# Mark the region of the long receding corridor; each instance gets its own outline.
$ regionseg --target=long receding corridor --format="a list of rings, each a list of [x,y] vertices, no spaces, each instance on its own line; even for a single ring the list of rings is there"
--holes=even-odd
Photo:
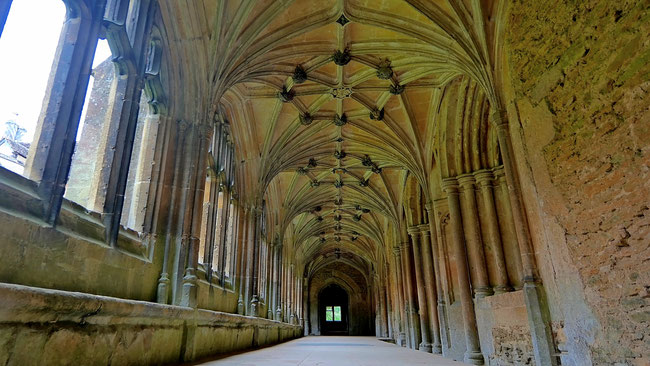
[[[650,0],[0,0],[0,365],[178,365],[249,351],[214,362],[258,365],[401,365],[416,364],[650,366]]]
[[[267,348],[195,364],[194,365],[212,366],[227,365],[237,366],[252,365],[279,366],[392,366],[400,365],[461,366],[462,363],[452,361],[440,356],[432,356],[424,353],[411,351],[393,344],[384,342],[374,337],[343,337],[339,336],[317,337],[305,337]]]

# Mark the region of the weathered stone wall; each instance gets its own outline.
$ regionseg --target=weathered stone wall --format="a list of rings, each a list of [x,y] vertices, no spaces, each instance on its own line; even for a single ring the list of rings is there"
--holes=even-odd
[[[0,365],[67,365],[71,364],[88,365],[100,365],[166,364],[197,360],[208,356],[276,343],[299,336],[302,331],[301,327],[268,320],[210,311],[52,290],[47,290],[15,285],[0,284]]]
[[[535,242],[537,258],[548,295],[556,338],[565,364],[647,364],[649,360],[650,338],[647,331],[650,320],[649,304],[650,212],[650,67],[650,6],[647,1],[592,1],[517,1],[510,5],[507,29],[508,84],[507,99],[515,101],[508,106],[525,198]]]
[[[74,223],[66,222],[80,218],[70,213],[66,207],[62,212],[58,229],[45,226],[0,211],[0,220],[2,227],[0,236],[0,282],[80,292],[139,300],[155,301],[157,281],[159,274],[162,250],[157,251],[157,256],[153,262],[145,255],[139,257],[132,251],[108,247],[102,243],[94,243],[89,238],[94,233],[91,224],[96,217],[80,215],[85,218]],[[103,232],[97,229],[97,234],[100,238]]]
[[[481,349],[489,365],[534,365],[533,349],[527,317],[526,308],[524,301],[523,292],[519,290],[476,299],[476,312],[481,343]]]

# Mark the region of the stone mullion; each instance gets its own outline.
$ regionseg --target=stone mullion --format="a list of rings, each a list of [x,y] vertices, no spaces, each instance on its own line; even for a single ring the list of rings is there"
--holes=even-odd
[[[484,212],[481,216],[480,224],[486,228],[487,236],[484,240],[488,254],[487,258],[493,265],[495,278],[493,280],[495,293],[502,293],[510,291],[512,289],[509,284],[503,249],[501,241],[497,218],[493,194],[493,187],[492,183],[494,178],[493,173],[489,170],[476,171],[475,174],[483,204]]]
[[[474,304],[472,297],[467,254],[465,243],[465,238],[463,232],[463,224],[459,199],[458,185],[456,179],[452,178],[443,179],[443,188],[447,193],[452,233],[453,244],[453,248],[456,259],[459,294],[461,304],[466,346],[466,351],[464,357],[464,362],[478,365],[482,365],[484,361],[480,348]]]
[[[121,100],[115,97],[110,119],[116,119],[117,129],[115,140],[111,141],[112,149],[107,146],[108,150],[103,162],[110,167],[106,186],[102,216],[106,230],[106,241],[112,245],[116,244],[119,231],[126,186],[132,153],[133,143],[137,121],[140,97],[142,90],[142,78],[135,73],[127,76]],[[122,84],[118,80],[118,87]],[[98,193],[104,191],[100,189]]]
[[[550,324],[550,316],[536,262],[528,222],[523,204],[515,165],[514,152],[510,135],[506,110],[495,109],[492,115],[492,121],[496,126],[497,136],[502,157],[512,211],[522,262],[522,267],[524,286],[524,295],[536,364],[543,365],[558,365],[558,360]]]
[[[253,258],[254,254],[255,237],[254,239],[256,209],[250,206],[249,210],[247,224],[247,245],[246,276],[246,281],[245,302],[246,312],[249,316],[251,313],[251,305],[253,298],[253,282],[254,260]]]
[[[446,311],[445,290],[449,296],[450,287],[447,281],[447,266],[443,268],[441,260],[445,259],[447,254],[443,247],[443,243],[442,224],[436,214],[436,206],[432,203],[427,203],[425,207],[427,212],[431,234],[431,248],[433,260],[436,283],[437,306],[440,331],[440,335],[441,347],[450,348],[450,342],[448,338],[448,327]]]
[[[457,180],[460,186],[460,200],[462,207],[461,213],[467,248],[471,277],[474,293],[478,297],[482,297],[492,295],[493,291],[490,285],[486,265],[483,243],[481,237],[474,185],[475,181],[473,175],[468,174],[458,176]]]
[[[421,247],[423,268],[423,272],[427,302],[427,308],[432,341],[432,353],[440,354],[442,349],[440,339],[440,325],[437,310],[437,287],[435,281],[437,280],[432,261],[432,257],[429,226],[430,225],[424,224],[419,226],[421,241]]]
[[[409,329],[410,333],[410,345],[412,349],[418,349],[420,338],[420,329],[418,312],[416,311],[415,298],[416,296],[413,291],[413,287],[414,281],[412,277],[412,265],[410,251],[411,251],[409,239],[404,229],[404,237],[400,247],[402,254],[402,264],[404,275],[404,279],[406,291],[407,307],[407,312],[410,325]]]
[[[396,285],[395,290],[397,297],[397,302],[396,306],[399,310],[399,316],[398,323],[399,331],[398,340],[399,345],[403,347],[406,346],[406,334],[405,330],[408,328],[406,315],[405,312],[405,299],[404,292],[405,288],[402,273],[401,255],[399,247],[395,246],[393,250],[395,261],[395,269]]]
[[[275,264],[274,279],[276,286],[274,293],[273,311],[275,315],[275,320],[281,321],[282,317],[281,300],[281,292],[282,288],[281,277],[281,265],[282,249],[283,247],[281,241],[280,244],[275,246],[275,258],[274,256]]]
[[[422,340],[418,348],[421,351],[431,353],[432,349],[429,322],[427,298],[426,291],[427,291],[423,271],[423,261],[421,253],[420,228],[415,226],[408,229],[410,236],[411,234],[415,274],[418,301],[421,336]]]
[[[261,242],[261,221],[263,217],[261,208],[256,207],[254,210],[253,230],[253,234],[252,277],[252,295],[250,312],[252,316],[259,316],[258,312],[259,310],[259,275],[260,259],[259,261]]]

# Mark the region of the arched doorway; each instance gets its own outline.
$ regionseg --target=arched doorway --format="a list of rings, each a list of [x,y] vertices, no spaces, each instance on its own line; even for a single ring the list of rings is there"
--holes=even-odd
[[[348,335],[348,293],[338,285],[332,284],[321,290],[319,297],[319,318],[321,333],[323,335]]]

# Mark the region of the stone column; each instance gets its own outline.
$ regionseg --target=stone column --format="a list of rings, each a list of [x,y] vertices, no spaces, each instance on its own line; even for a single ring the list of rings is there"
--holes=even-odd
[[[400,250],[401,248],[401,253],[405,290],[406,288],[406,307],[410,325],[409,329],[410,339],[410,345],[412,349],[418,349],[420,338],[420,331],[418,311],[415,303],[416,299],[413,290],[414,279],[412,277],[412,267],[410,251],[411,251],[411,244],[408,239],[407,235],[404,230],[405,240],[401,243]]]
[[[259,282],[258,278],[260,261],[259,260],[260,239],[261,235],[260,231],[262,215],[262,210],[256,207],[253,211],[253,230],[252,253],[252,263],[251,289],[252,298],[250,304],[250,315],[255,317],[259,316]]]
[[[390,327],[388,319],[388,308],[385,285],[382,283],[380,286],[380,305],[381,315],[382,331],[381,336],[386,338],[389,334],[389,329]]]
[[[421,252],[420,229],[416,226],[408,228],[408,232],[411,236],[413,244],[412,245],[417,288],[417,292],[419,311],[419,316],[422,342],[419,345],[419,350],[425,352],[432,353],[432,347],[430,334],[428,310],[427,297],[427,286],[424,279],[425,275],[423,273],[423,262]]]
[[[435,209],[433,203],[430,202],[425,205],[429,222],[430,235],[431,241],[431,248],[435,277],[435,281],[437,304],[437,311],[439,322],[439,327],[441,347],[444,346],[449,347],[449,342],[447,338],[447,330],[448,328],[446,314],[446,305],[444,296],[443,279],[444,273],[440,261],[443,256],[440,245],[441,245],[442,236],[440,224],[436,218]],[[438,351],[434,347],[434,352]]]
[[[485,297],[493,294],[492,288],[490,287],[485,260],[485,256],[481,237],[474,186],[475,180],[472,174],[465,174],[457,177],[458,184],[460,185],[460,200],[462,207],[461,214],[467,249],[472,283],[476,297]]]
[[[518,245],[508,194],[508,190],[503,166],[495,169],[494,168],[495,184],[494,194],[499,218],[498,222],[499,224],[509,280],[515,289],[520,290],[523,286],[523,271],[522,267],[521,256]]]
[[[398,308],[399,317],[398,322],[399,329],[398,330],[398,337],[397,341],[400,346],[405,347],[406,345],[406,334],[405,330],[408,326],[405,312],[404,287],[404,282],[402,276],[401,255],[399,246],[393,247],[393,251],[395,259],[395,268],[397,280],[396,282],[397,301],[396,308]]]
[[[432,348],[432,352],[439,354],[441,353],[440,331],[438,314],[436,310],[437,296],[437,290],[435,282],[436,276],[433,269],[431,248],[429,226],[428,224],[423,224],[418,227],[420,230],[423,272],[427,302],[427,307],[429,319],[429,326],[431,330],[431,334],[433,341]],[[423,312],[424,308],[420,311]]]
[[[484,240],[487,257],[493,267],[492,282],[494,286],[495,293],[504,293],[512,290],[509,283],[506,265],[499,230],[497,214],[495,207],[493,193],[493,184],[494,176],[491,170],[481,170],[474,173],[482,199],[484,213],[481,217],[481,224],[485,229],[487,235]]]
[[[463,233],[463,225],[460,207],[458,185],[455,178],[448,178],[443,180],[442,185],[448,196],[448,201],[452,234],[453,248],[456,259],[459,289],[459,295],[461,303],[466,345],[466,350],[464,358],[464,362],[477,365],[485,364],[480,348],[474,305],[471,292],[469,274],[469,269],[467,263],[467,254],[465,244],[465,239]]]
[[[522,262],[524,285],[524,295],[536,363],[540,365],[558,365],[558,359],[550,325],[550,314],[546,303],[545,294],[539,276],[526,215],[521,196],[514,157],[514,151],[510,136],[506,110],[495,109],[492,115],[492,121],[496,126],[499,145],[503,161],[509,196]]]

